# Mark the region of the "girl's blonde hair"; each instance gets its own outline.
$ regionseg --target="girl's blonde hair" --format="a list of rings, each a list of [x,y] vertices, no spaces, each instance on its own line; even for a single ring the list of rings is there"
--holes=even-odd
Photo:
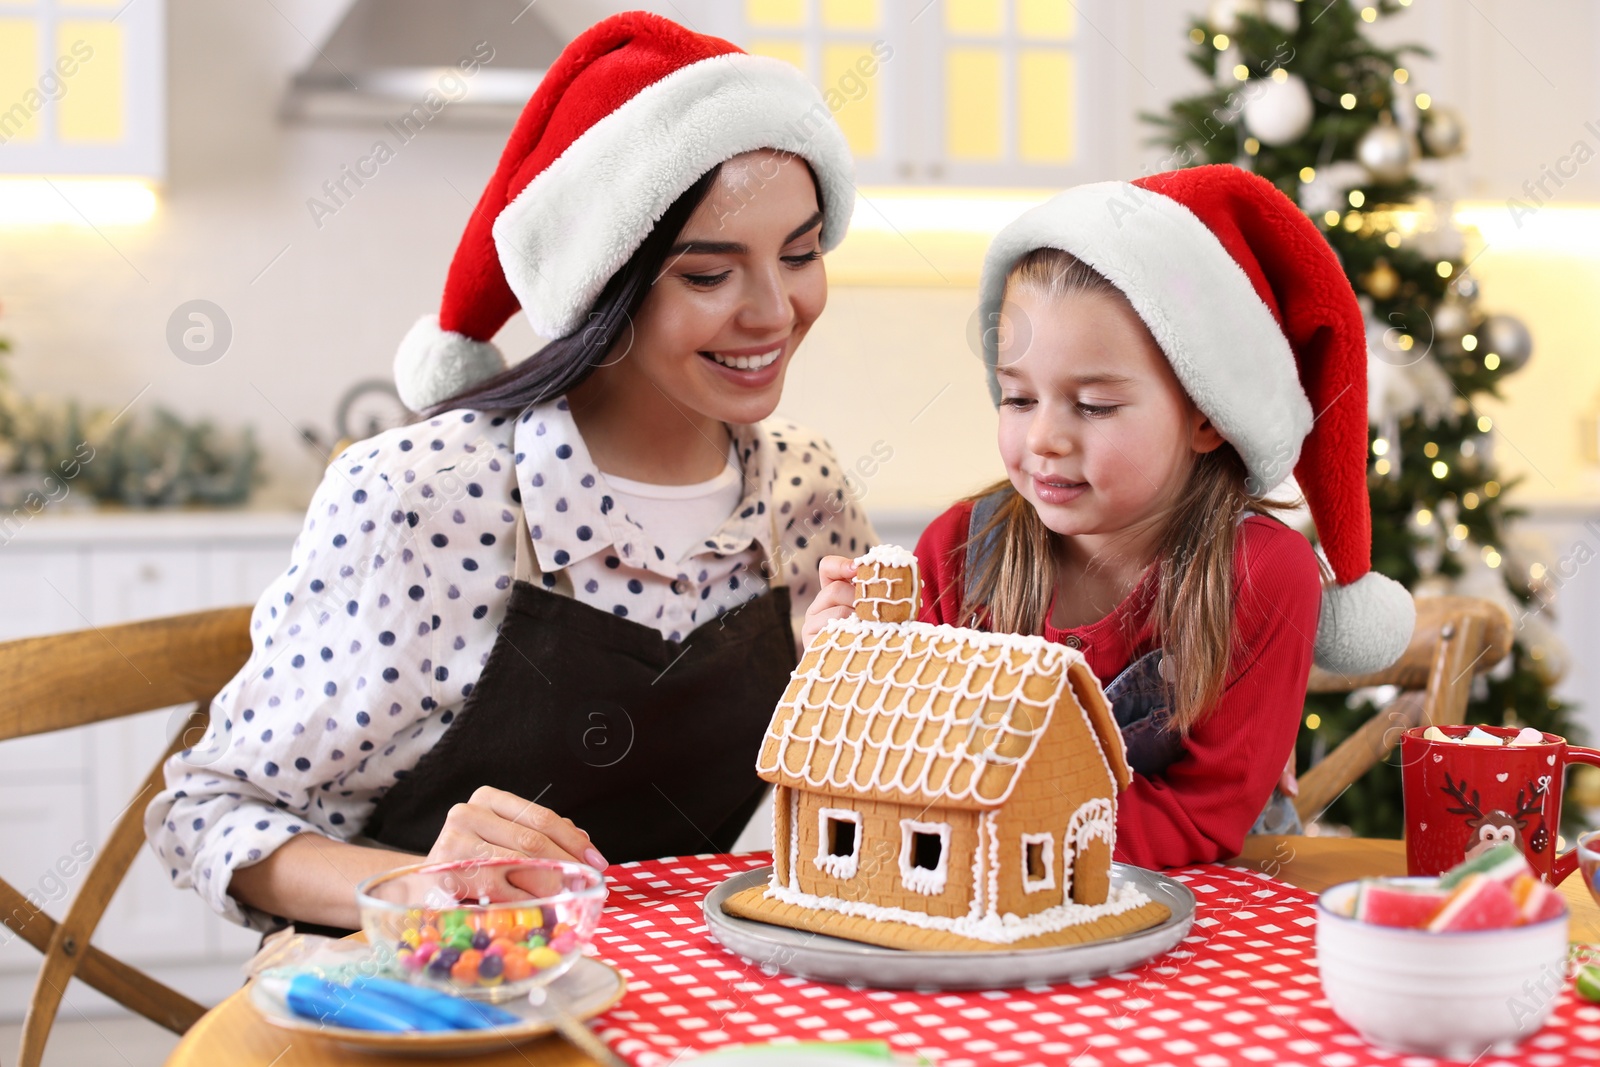
[[[1232,445],[1225,443],[1196,457],[1183,490],[1158,539],[1151,620],[1163,654],[1163,676],[1169,684],[1174,725],[1184,734],[1218,702],[1230,671],[1233,612],[1233,559],[1237,522],[1243,510],[1287,510],[1299,501],[1273,499],[1250,492],[1247,467]],[[1057,581],[1057,536],[1047,528],[1032,505],[1004,480],[968,499],[975,501],[1001,490],[1006,494],[992,517],[958,552],[975,543],[986,548],[962,595],[961,620],[987,608],[990,627],[996,631],[1041,634]],[[1040,247],[1021,258],[1007,277],[1007,291],[1020,284],[1055,299],[1078,293],[1103,293],[1126,299],[1108,279],[1068,252]],[[1151,591],[1145,586],[1141,594],[1149,601]]]

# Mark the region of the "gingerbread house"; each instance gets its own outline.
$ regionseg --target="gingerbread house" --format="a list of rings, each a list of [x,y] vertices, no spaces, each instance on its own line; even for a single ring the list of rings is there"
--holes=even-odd
[[[729,906],[736,914],[894,947],[985,948],[1094,940],[1156,924],[1168,913],[1131,885],[1113,885],[1111,874],[1117,793],[1131,781],[1120,734],[1100,685],[1078,651],[1037,637],[998,634],[913,622],[919,601],[915,557],[890,545],[857,559],[856,616],[831,622],[807,649],[772,717],[756,770],[775,787],[774,868],[770,884],[734,897]]]

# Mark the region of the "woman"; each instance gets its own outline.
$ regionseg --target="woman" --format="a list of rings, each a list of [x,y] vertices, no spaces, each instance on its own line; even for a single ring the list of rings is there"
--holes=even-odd
[[[752,766],[762,733],[796,659],[790,607],[807,603],[821,554],[861,552],[874,540],[825,444],[773,414],[789,361],[827,299],[821,254],[842,238],[852,205],[849,153],[821,98],[797,72],[651,15],[631,12],[598,23],[568,47],[527,106],[453,259],[439,318],[425,317],[403,342],[396,366],[403,397],[426,420],[354,445],[330,464],[286,571],[255,608],[252,659],[215,702],[207,740],[168,762],[167,787],[147,809],[147,834],[178,886],[194,886],[222,915],[255,926],[357,925],[353,885],[420,852],[434,860],[533,855],[594,863],[729,848],[763,793]],[[551,344],[507,371],[488,341],[519,305]]]

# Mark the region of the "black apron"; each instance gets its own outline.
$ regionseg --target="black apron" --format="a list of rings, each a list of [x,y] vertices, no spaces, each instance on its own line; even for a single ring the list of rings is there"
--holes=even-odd
[[[515,579],[504,619],[479,680],[440,740],[376,803],[362,836],[383,845],[425,855],[433,847],[452,805],[466,801],[480,785],[503,789],[553,810],[589,833],[595,847],[612,863],[660,857],[729,851],[767,788],[754,767],[767,727],[797,662],[787,589],[782,584],[698,626],[682,642],[669,641],[653,628],[534,585],[535,558],[523,515],[518,513]],[[313,924],[295,923],[300,932],[330,932]]]

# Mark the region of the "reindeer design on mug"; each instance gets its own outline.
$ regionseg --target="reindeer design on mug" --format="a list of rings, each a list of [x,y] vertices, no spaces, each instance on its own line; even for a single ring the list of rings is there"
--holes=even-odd
[[[1516,811],[1512,814],[1498,808],[1485,813],[1479,808],[1480,794],[1475,788],[1468,800],[1466,779],[1457,782],[1446,772],[1442,791],[1456,800],[1459,806],[1445,809],[1450,813],[1467,816],[1468,839],[1465,848],[1465,855],[1468,860],[1501,843],[1514,843],[1522,852],[1542,853],[1548,842],[1548,832],[1542,824],[1526,842],[1522,836],[1529,826],[1529,817],[1540,812],[1545,793],[1549,786],[1549,778],[1541,777],[1537,785],[1531,783],[1518,790]]]

